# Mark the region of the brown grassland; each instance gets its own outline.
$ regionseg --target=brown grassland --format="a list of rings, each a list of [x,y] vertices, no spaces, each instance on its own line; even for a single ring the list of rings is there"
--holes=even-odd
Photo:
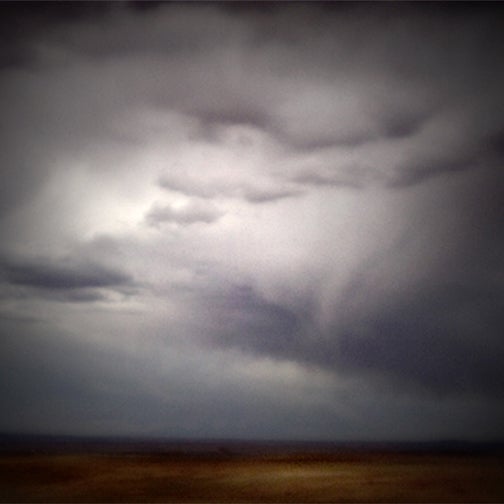
[[[370,453],[324,454],[228,455],[204,456],[170,453],[151,454],[0,454],[0,501],[5,502],[290,502],[504,502],[504,474],[502,457],[487,455],[483,456],[430,454]]]

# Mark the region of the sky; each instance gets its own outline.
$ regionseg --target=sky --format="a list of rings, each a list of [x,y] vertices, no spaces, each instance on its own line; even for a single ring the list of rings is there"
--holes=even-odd
[[[0,173],[0,432],[150,437],[329,440],[492,440],[504,438],[504,97],[504,7],[498,3],[126,3],[1,3],[0,8]]]

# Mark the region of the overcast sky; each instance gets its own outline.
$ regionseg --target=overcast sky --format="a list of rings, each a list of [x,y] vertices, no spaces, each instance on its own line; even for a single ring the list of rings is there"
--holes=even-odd
[[[116,4],[1,3],[0,102],[0,430],[8,432],[189,437],[347,440],[460,439],[488,440],[503,437],[504,413],[504,62],[504,10],[502,4],[316,3],[238,4],[210,3]]]

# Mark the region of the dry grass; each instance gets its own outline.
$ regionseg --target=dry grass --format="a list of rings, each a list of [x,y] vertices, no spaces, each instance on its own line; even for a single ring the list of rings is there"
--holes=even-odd
[[[136,455],[74,455],[64,454],[42,455],[1,455],[0,460],[0,499],[4,502],[348,502],[504,502],[504,475],[502,459],[495,457],[476,457],[466,456],[379,454],[325,455],[227,456],[211,457],[170,454]]]

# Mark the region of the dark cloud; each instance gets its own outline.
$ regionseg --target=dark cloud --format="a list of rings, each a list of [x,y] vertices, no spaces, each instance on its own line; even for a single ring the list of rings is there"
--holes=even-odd
[[[280,360],[291,360],[307,366],[320,366],[335,371],[335,362],[330,360],[335,354],[335,341],[323,335],[317,327],[313,299],[306,299],[295,309],[264,298],[253,287],[245,285],[234,285],[218,292],[210,291],[202,304],[208,312],[209,336],[212,343],[226,347],[237,348],[244,352],[271,357]]]
[[[412,160],[408,163],[407,168],[401,171],[397,171],[394,175],[388,178],[387,185],[392,188],[400,188],[415,185],[423,182],[433,177],[448,175],[463,171],[477,166],[477,159],[473,157],[456,158],[455,155],[453,159],[434,159],[422,161],[423,160]]]
[[[243,197],[247,202],[257,204],[274,202],[282,199],[295,197],[301,195],[303,191],[296,189],[287,188],[281,189],[266,189],[250,187],[251,188],[246,188],[242,191]]]
[[[294,149],[302,152],[319,150],[332,147],[356,147],[375,140],[378,136],[368,132],[359,132],[340,135],[336,134],[331,135],[330,130],[323,133],[317,130],[312,139],[307,135],[292,133],[288,133],[284,132],[282,127],[271,129],[271,132],[282,142]]]
[[[265,129],[268,127],[269,119],[267,113],[252,103],[247,107],[240,103],[227,109],[217,111],[213,110],[206,112],[199,113],[198,116],[202,123],[202,129],[206,131],[207,138],[211,138],[215,136],[214,132],[223,126],[234,125],[249,125]]]
[[[333,372],[367,377],[387,388],[445,396],[474,394],[479,396],[500,397],[502,392],[504,349],[499,338],[504,326],[504,298],[500,290],[487,292],[472,286],[455,285],[432,287],[424,292],[416,290],[391,303],[387,308],[371,313],[365,304],[350,316],[344,312],[335,316],[334,324],[328,329],[319,328],[313,313],[300,310],[295,312],[277,304],[265,300],[249,289],[232,292],[225,307],[214,307],[212,314],[216,323],[215,340],[218,344],[238,348],[248,352],[296,361],[304,365],[319,367]],[[360,290],[353,294],[365,299],[366,293]],[[308,299],[307,306],[313,303]]]
[[[322,186],[351,188],[356,189],[363,188],[369,184],[381,182],[383,177],[371,168],[366,167],[356,164],[351,164],[350,166],[344,167],[339,166],[333,169],[307,168],[296,174],[292,179],[293,181],[303,185],[314,186]]]
[[[416,291],[395,302],[393,306],[373,315],[364,314],[350,326],[336,329],[335,340],[334,365],[353,372],[387,377],[396,387],[418,387],[422,390],[442,395],[457,394],[480,394],[501,397],[504,372],[501,365],[504,357],[504,350],[500,342],[500,335],[504,327],[503,309],[504,299],[501,292],[480,292],[477,288],[454,284],[447,286],[432,287],[426,292]]]
[[[490,152],[493,152],[498,158],[500,162],[504,156],[504,132],[502,129],[501,131],[497,131],[492,135],[488,139],[488,145]]]
[[[490,169],[484,177],[474,175],[456,190],[442,191],[430,199],[431,211],[419,210],[421,214],[409,218],[409,225],[397,239],[380,251],[376,251],[353,272],[341,293],[336,296],[328,322],[321,323],[317,314],[319,290],[306,294],[294,309],[287,307],[280,297],[276,302],[265,298],[253,288],[229,291],[230,302],[211,311],[219,324],[214,336],[217,343],[261,355],[266,355],[353,376],[366,376],[380,386],[413,394],[424,394],[439,397],[475,396],[499,399],[502,395],[504,347],[501,336],[504,330],[503,262],[504,240],[502,196],[504,180],[500,169]]]
[[[0,264],[0,277],[9,288],[6,294],[17,295],[12,292],[12,288],[28,288],[32,294],[37,291],[49,299],[76,302],[91,302],[106,299],[100,289],[110,289],[126,294],[134,288],[134,281],[129,275],[120,271],[97,264],[66,259],[59,260],[43,259],[25,260],[3,258]]]
[[[289,356],[289,349],[299,336],[303,323],[303,318],[301,314],[297,314],[281,305],[264,300],[249,286],[232,286],[229,291],[219,293],[212,293],[211,297],[205,302],[210,303],[210,312],[216,327],[215,337],[218,343],[229,345],[237,344],[246,351],[255,351],[258,347],[267,355],[279,355],[285,353]]]
[[[395,249],[375,259],[354,276],[344,295],[346,301],[341,312],[351,315],[342,328],[335,325],[335,336],[339,341],[337,350],[343,366],[358,372],[375,371],[379,374],[387,376],[398,386],[415,386],[441,394],[463,393],[486,394],[500,397],[504,352],[500,335],[504,329],[503,265],[504,239],[502,212],[503,180],[502,173],[500,169],[487,171],[486,176],[469,182],[463,190],[444,198],[442,211],[438,210],[417,220]],[[387,254],[399,261],[410,254],[413,233],[426,243],[423,253],[418,252],[405,273],[413,277],[422,269],[421,262],[433,254],[436,259],[431,269],[422,280],[417,278],[407,289],[396,291],[379,273],[388,261]],[[385,300],[373,309],[367,297],[380,283],[384,284],[375,296]],[[441,225],[433,235],[428,232],[437,226],[432,220],[437,218]]]
[[[420,114],[415,116],[404,114],[402,115],[398,114],[396,115],[392,115],[386,122],[383,127],[383,136],[392,139],[409,137],[418,132],[427,119],[426,117]]]
[[[0,8],[1,15],[0,32],[2,39],[2,47],[0,51],[0,71],[19,67],[36,68],[39,60],[36,48],[36,41],[46,37],[53,31],[55,27],[60,27],[65,24],[72,24],[88,20],[95,20],[107,15],[114,7],[110,2],[98,2],[94,1],[86,2],[56,2],[45,5],[35,1],[26,1],[24,2],[3,2]]]
[[[262,125],[269,133],[299,153],[338,147],[345,148],[357,148],[371,142],[387,140],[391,141],[413,137],[437,113],[431,102],[422,103],[418,97],[410,96],[412,103],[396,103],[377,92],[376,101],[386,100],[386,105],[377,106],[368,99],[367,93],[372,94],[372,90],[362,90],[358,92],[343,91],[348,95],[351,105],[343,104],[324,109],[318,98],[313,98],[312,110],[306,109],[307,114],[293,117],[297,122],[296,126],[289,125],[287,118],[270,117],[270,122]],[[330,102],[338,99],[336,91],[341,85],[336,79],[333,84],[334,91],[320,100]],[[320,89],[321,94],[327,93],[327,89]],[[317,97],[317,89],[312,91]]]

